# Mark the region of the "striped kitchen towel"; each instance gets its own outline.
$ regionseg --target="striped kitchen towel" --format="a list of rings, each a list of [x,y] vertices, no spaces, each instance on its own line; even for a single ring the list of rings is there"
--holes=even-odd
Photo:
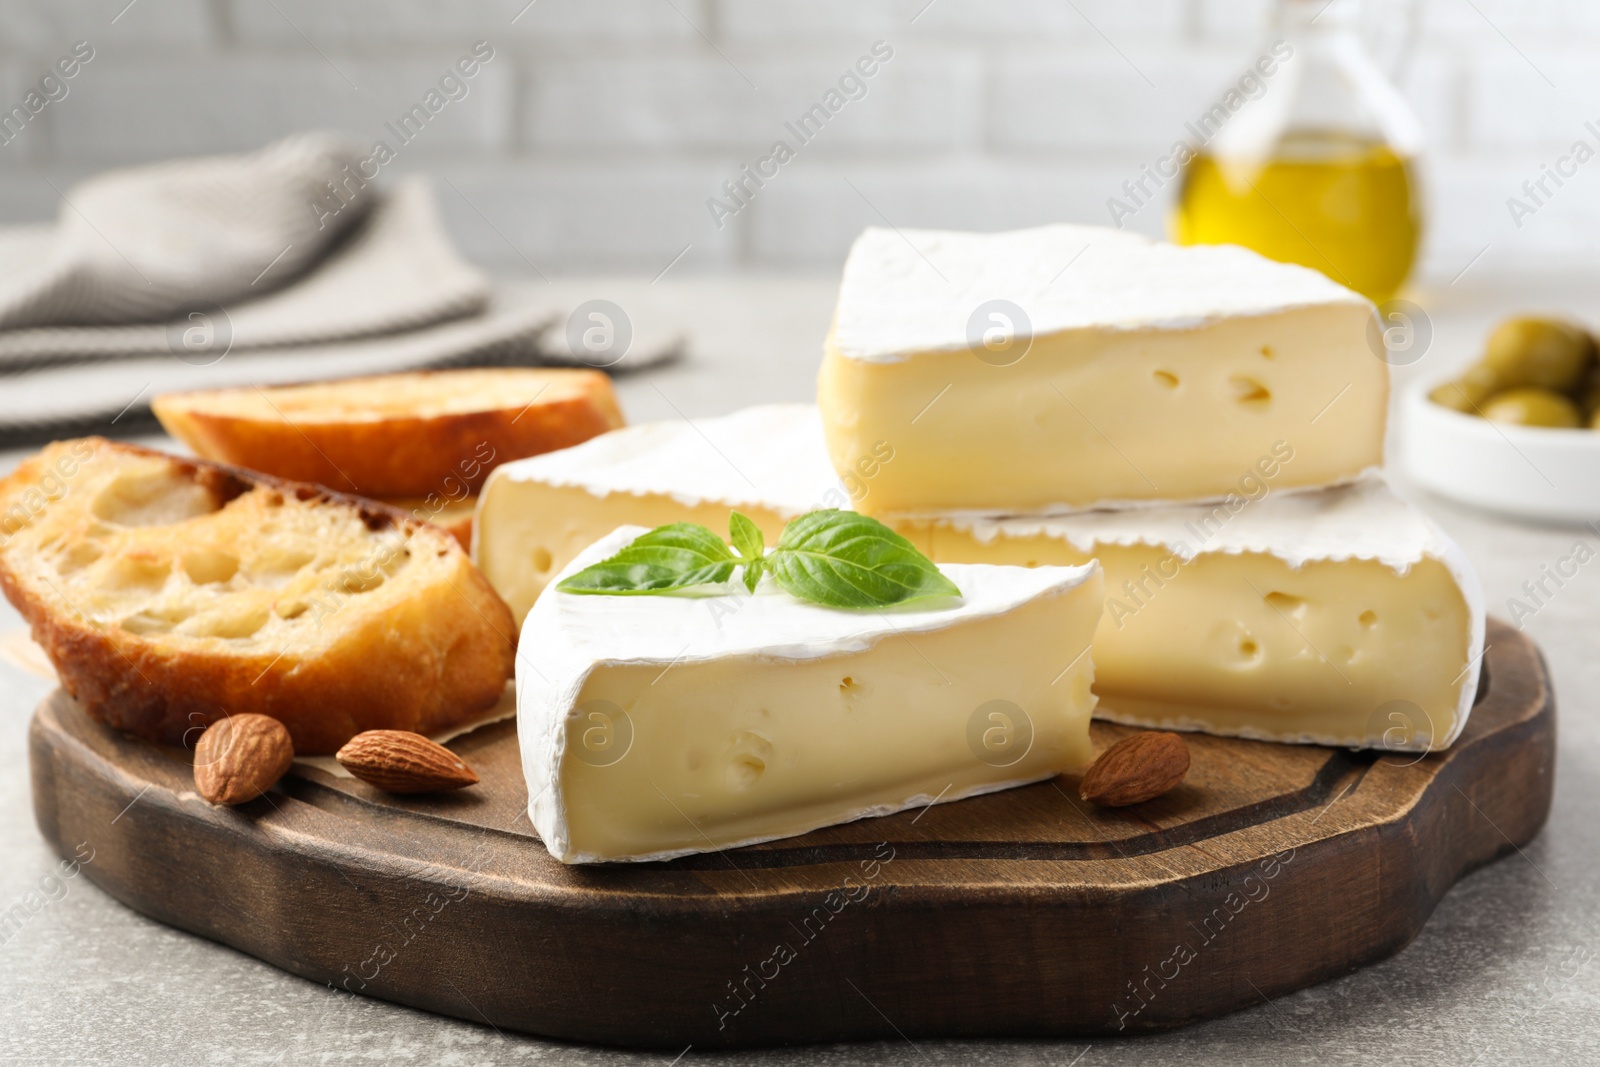
[[[498,286],[460,258],[442,223],[427,179],[409,177],[384,190],[361,181],[353,165],[360,156],[338,137],[300,134],[252,155],[170,163],[107,174],[68,190],[56,225],[0,229],[0,445],[82,433],[126,431],[149,423],[149,397],[176,389],[313,380],[424,367],[480,365],[589,364],[617,372],[663,363],[682,352],[682,335],[646,337],[613,359],[573,353],[562,328],[568,310],[529,287]]]
[[[246,155],[174,161],[110,172],[82,182],[63,193],[58,220],[30,262],[7,264],[14,269],[0,276],[0,330],[11,328],[166,321],[191,305],[228,303],[247,297],[269,264],[276,275],[265,287],[274,288],[306,269],[363,217],[376,196],[346,179],[362,157],[355,143],[331,134],[301,134]],[[347,188],[350,210],[318,213],[311,210],[330,189]]]

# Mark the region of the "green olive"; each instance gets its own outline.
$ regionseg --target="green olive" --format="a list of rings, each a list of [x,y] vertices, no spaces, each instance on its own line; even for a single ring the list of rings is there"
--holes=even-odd
[[[1552,390],[1530,387],[1518,387],[1496,394],[1483,405],[1483,415],[1493,421],[1528,426],[1555,428],[1575,428],[1581,425],[1578,409],[1571,399]]]
[[[1586,418],[1594,416],[1600,409],[1600,375],[1592,372],[1579,394],[1579,405]]]
[[[1435,403],[1450,409],[1467,414],[1479,414],[1482,404],[1499,388],[1493,374],[1481,363],[1471,368],[1458,378],[1441,384],[1429,392],[1429,399]]]
[[[1596,360],[1596,341],[1587,331],[1571,323],[1536,317],[1514,317],[1499,324],[1489,336],[1482,364],[1492,372],[1502,388],[1529,386],[1565,392],[1573,390],[1583,382]]]

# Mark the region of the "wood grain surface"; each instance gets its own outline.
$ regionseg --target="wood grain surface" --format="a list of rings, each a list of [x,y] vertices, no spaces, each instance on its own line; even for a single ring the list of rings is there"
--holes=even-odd
[[[1466,732],[1449,750],[1420,757],[1191,736],[1192,770],[1180,789],[1134,809],[1098,810],[1078,800],[1074,778],[823,830],[799,838],[657,864],[566,867],[551,859],[530,829],[513,723],[485,727],[450,744],[482,775],[481,785],[446,797],[391,798],[357,781],[299,768],[267,796],[236,809],[212,808],[194,793],[189,753],[128,739],[91,721],[60,691],[39,706],[30,733],[35,814],[42,832],[65,856],[87,840],[96,852],[84,873],[130,907],[320,983],[500,1027],[577,1040],[673,1049],[906,1037],[1093,1035],[1167,1028],[1224,1014],[1353,970],[1403,949],[1457,878],[1532,839],[1547,817],[1553,786],[1556,712],[1540,653],[1523,635],[1491,620],[1486,682]],[[1102,748],[1130,731],[1097,722],[1095,740]]]

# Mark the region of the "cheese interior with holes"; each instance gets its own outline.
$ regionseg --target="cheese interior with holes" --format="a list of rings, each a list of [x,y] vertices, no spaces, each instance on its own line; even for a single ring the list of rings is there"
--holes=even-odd
[[[580,596],[551,587],[535,603],[522,630],[521,645],[539,655],[517,657],[518,729],[533,823],[551,854],[562,861],[655,860],[797,835],[831,824],[945,802],[1083,769],[1092,757],[1088,731],[1093,706],[1091,641],[1104,597],[1100,570],[1093,564],[1075,567],[954,565],[941,568],[963,595],[872,611],[845,611],[802,601],[766,582],[754,592],[703,596]],[[646,529],[624,526],[576,556],[566,574],[613,556]]]
[[[1475,695],[1485,622],[1482,590],[1470,563],[1441,530],[1376,474],[1327,490],[1281,492],[1277,476],[1300,457],[1283,454],[1264,460],[1221,504],[1151,506],[1040,517],[954,512],[932,517],[891,519],[893,528],[937,563],[1081,565],[1094,558],[1103,566],[1108,590],[1104,616],[1094,638],[1099,715],[1125,722],[1276,740],[1423,749],[1448,743],[1461,732]],[[868,500],[900,457],[892,448],[844,482],[830,478],[816,410],[794,405],[754,408],[698,425],[730,455],[763,455],[761,483],[781,488],[769,496],[727,475],[720,500],[708,490],[702,464],[718,458],[700,435],[682,421],[634,426],[569,450],[502,468],[503,494],[481,517],[479,548],[494,545],[497,555],[481,558],[490,579],[514,605],[545,585],[549,558],[565,562],[620,521],[652,525],[688,520],[725,530],[730,507],[762,517],[771,544],[785,514],[807,510],[804,501]],[[1405,714],[1408,730],[1392,732],[1386,707]]]
[[[1477,692],[1486,616],[1479,581],[1461,550],[1421,511],[1398,496],[1380,476],[1372,475],[1348,486],[1314,492],[1272,493],[1265,479],[1256,482],[1259,495],[1225,503],[1093,512],[1044,518],[979,518],[968,515],[920,522],[906,534],[925,544],[934,560],[1068,566],[1095,559],[1106,569],[1107,599],[1094,644],[1099,717],[1153,728],[1191,730],[1268,740],[1424,751],[1450,744],[1463,728]]]
[[[858,507],[875,516],[955,510],[1042,513],[1137,502],[1221,499],[1259,458],[1287,445],[1296,453],[1277,484],[1280,488],[1339,484],[1383,463],[1389,369],[1368,335],[1374,312],[1368,300],[1308,268],[1277,263],[1234,246],[1176,247],[1112,229],[1060,225],[996,234],[868,229],[850,251],[819,378],[818,399],[832,462],[842,477],[850,475],[887,443],[897,456]]]

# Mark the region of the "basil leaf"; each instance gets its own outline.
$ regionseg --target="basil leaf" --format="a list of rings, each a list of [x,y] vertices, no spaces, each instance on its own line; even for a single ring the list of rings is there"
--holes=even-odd
[[[880,522],[858,513],[832,509],[813,512],[789,522],[766,561],[779,586],[797,598],[833,607],[861,608],[886,606],[930,596],[959,596],[961,591],[907,540]]]
[[[563,580],[557,588],[570,594],[650,595],[727,582],[741,565],[745,586],[753,593],[762,574],[769,570],[782,588],[797,598],[832,607],[847,608],[881,607],[932,596],[960,596],[960,590],[908,541],[878,521],[856,513],[833,509],[811,513],[793,520],[785,528],[776,547],[767,552],[760,530],[745,514],[730,512],[731,549],[714,532],[698,524],[680,523],[659,527],[639,537],[613,556]]]
[[[641,595],[725,582],[730,578],[737,560],[725,543],[706,527],[689,523],[676,523],[657,528],[637,538],[617,554],[564,579],[557,588],[564,592],[579,594]]]
[[[731,511],[729,523],[731,540],[744,565],[743,580],[748,591],[754,592],[765,565],[764,554],[765,550],[764,539],[760,529],[746,516],[736,511]]]

